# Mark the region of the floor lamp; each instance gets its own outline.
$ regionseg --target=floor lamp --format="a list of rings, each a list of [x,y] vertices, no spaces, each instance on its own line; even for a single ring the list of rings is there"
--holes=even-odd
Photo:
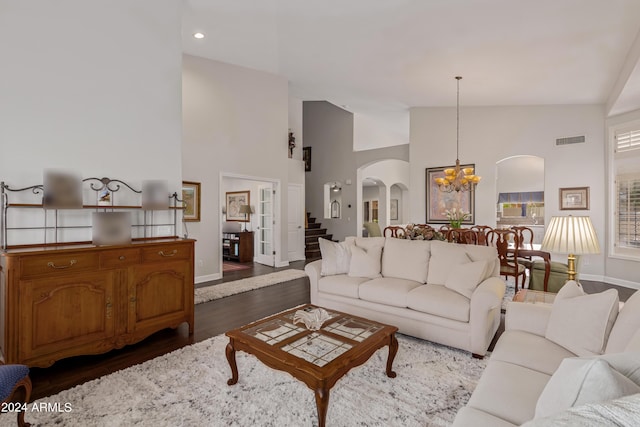
[[[575,255],[590,254],[600,254],[600,249],[598,239],[590,217],[584,216],[562,216],[552,217],[545,233],[541,247],[542,251],[568,254],[568,280],[575,280],[576,274]]]
[[[247,224],[249,221],[250,216],[252,212],[251,213],[251,209],[250,205],[241,205],[239,209],[239,213],[245,215],[245,227],[244,231],[247,232]],[[249,214],[249,218],[248,216]]]

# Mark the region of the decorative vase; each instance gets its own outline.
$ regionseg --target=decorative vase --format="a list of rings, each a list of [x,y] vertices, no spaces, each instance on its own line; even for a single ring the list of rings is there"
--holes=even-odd
[[[462,221],[458,220],[451,220],[450,223],[451,227],[454,228],[461,228]]]

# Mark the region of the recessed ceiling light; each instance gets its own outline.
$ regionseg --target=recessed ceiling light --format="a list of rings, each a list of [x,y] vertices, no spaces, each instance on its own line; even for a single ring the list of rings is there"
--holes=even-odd
[[[204,33],[200,32],[197,32],[193,34],[193,37],[197,39],[201,39],[205,38],[205,37]]]

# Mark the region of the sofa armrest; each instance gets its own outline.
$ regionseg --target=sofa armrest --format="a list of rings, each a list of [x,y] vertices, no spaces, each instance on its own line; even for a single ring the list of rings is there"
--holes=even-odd
[[[317,300],[318,288],[318,282],[321,276],[322,260],[318,260],[305,265],[305,273],[309,276],[310,284],[310,295],[311,303],[315,304]]]
[[[552,304],[540,304],[517,302],[509,302],[507,306],[505,321],[505,330],[520,330],[544,337],[546,332],[547,326],[551,314]]]
[[[505,282],[499,277],[490,277],[482,282],[473,293],[470,302],[470,326],[471,330],[470,339],[471,352],[478,355],[484,355],[500,323],[500,312],[503,298],[506,286]]]

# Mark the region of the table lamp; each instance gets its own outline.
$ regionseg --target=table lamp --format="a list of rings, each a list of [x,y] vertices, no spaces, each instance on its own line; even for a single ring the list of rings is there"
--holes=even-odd
[[[241,205],[239,208],[239,213],[245,215],[245,230],[243,231],[247,232],[248,231],[246,225],[248,221],[249,223],[248,215],[250,215],[252,213],[250,205]]]
[[[541,247],[542,251],[562,253],[568,253],[568,280],[575,280],[576,273],[575,266],[575,255],[588,254],[596,254],[600,253],[600,249],[598,239],[590,217],[584,216],[570,216],[562,216],[552,217],[545,233]]]

